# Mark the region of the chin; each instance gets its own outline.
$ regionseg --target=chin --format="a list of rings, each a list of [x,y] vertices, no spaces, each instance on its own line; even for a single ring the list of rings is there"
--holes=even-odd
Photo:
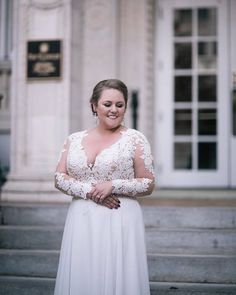
[[[103,122],[106,124],[104,124],[107,128],[112,129],[119,127],[122,123],[122,120],[118,120],[120,121],[115,121],[113,122],[114,121]]]
[[[119,127],[121,125],[121,121],[120,123],[106,124],[106,128],[110,129],[114,129]]]

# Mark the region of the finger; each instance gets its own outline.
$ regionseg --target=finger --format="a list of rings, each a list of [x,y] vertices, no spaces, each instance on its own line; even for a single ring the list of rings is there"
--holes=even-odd
[[[120,205],[120,200],[118,198],[114,197],[110,196],[112,197],[109,197],[109,200],[114,204]]]
[[[98,203],[102,203],[104,200],[104,196],[102,195],[98,195],[97,199]]]
[[[95,201],[97,201],[99,198],[100,197],[99,192],[95,191],[91,194],[91,198]]]
[[[105,204],[101,204],[101,205],[106,207],[110,209],[118,209],[118,207],[116,207],[110,204],[106,203]]]
[[[110,209],[114,209],[115,208],[111,208],[113,207],[107,204],[106,204],[101,205]]]
[[[97,188],[93,187],[90,192],[90,194],[93,194],[96,189]]]
[[[105,201],[101,204],[105,204],[111,206],[113,208],[119,209],[118,208],[120,207],[119,203],[113,201],[112,199],[109,198],[105,199]]]
[[[114,202],[120,204],[120,200],[116,197],[110,196],[110,199]]]
[[[92,195],[91,198],[94,202],[98,203],[99,201],[98,195]]]
[[[96,194],[93,198],[95,202],[99,204],[103,202],[104,198],[104,196],[100,194]]]

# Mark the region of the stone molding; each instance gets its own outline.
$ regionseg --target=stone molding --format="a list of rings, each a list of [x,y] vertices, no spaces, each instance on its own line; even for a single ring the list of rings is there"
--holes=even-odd
[[[49,10],[57,8],[64,5],[63,0],[30,0],[29,5],[29,7],[33,7],[40,10]]]

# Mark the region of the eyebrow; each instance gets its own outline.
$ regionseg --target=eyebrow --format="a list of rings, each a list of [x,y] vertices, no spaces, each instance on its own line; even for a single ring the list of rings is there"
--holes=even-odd
[[[112,101],[110,100],[106,100],[102,103],[110,102],[108,103],[112,103]],[[118,102],[114,102],[117,103],[126,103],[123,101],[116,101]]]

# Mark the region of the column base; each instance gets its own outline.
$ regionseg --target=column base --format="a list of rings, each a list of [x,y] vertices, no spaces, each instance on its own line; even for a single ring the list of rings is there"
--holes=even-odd
[[[8,202],[21,202],[42,203],[67,203],[71,201],[71,197],[62,193],[55,188],[53,179],[26,179],[9,177],[9,178],[2,188],[1,197],[1,201]]]

